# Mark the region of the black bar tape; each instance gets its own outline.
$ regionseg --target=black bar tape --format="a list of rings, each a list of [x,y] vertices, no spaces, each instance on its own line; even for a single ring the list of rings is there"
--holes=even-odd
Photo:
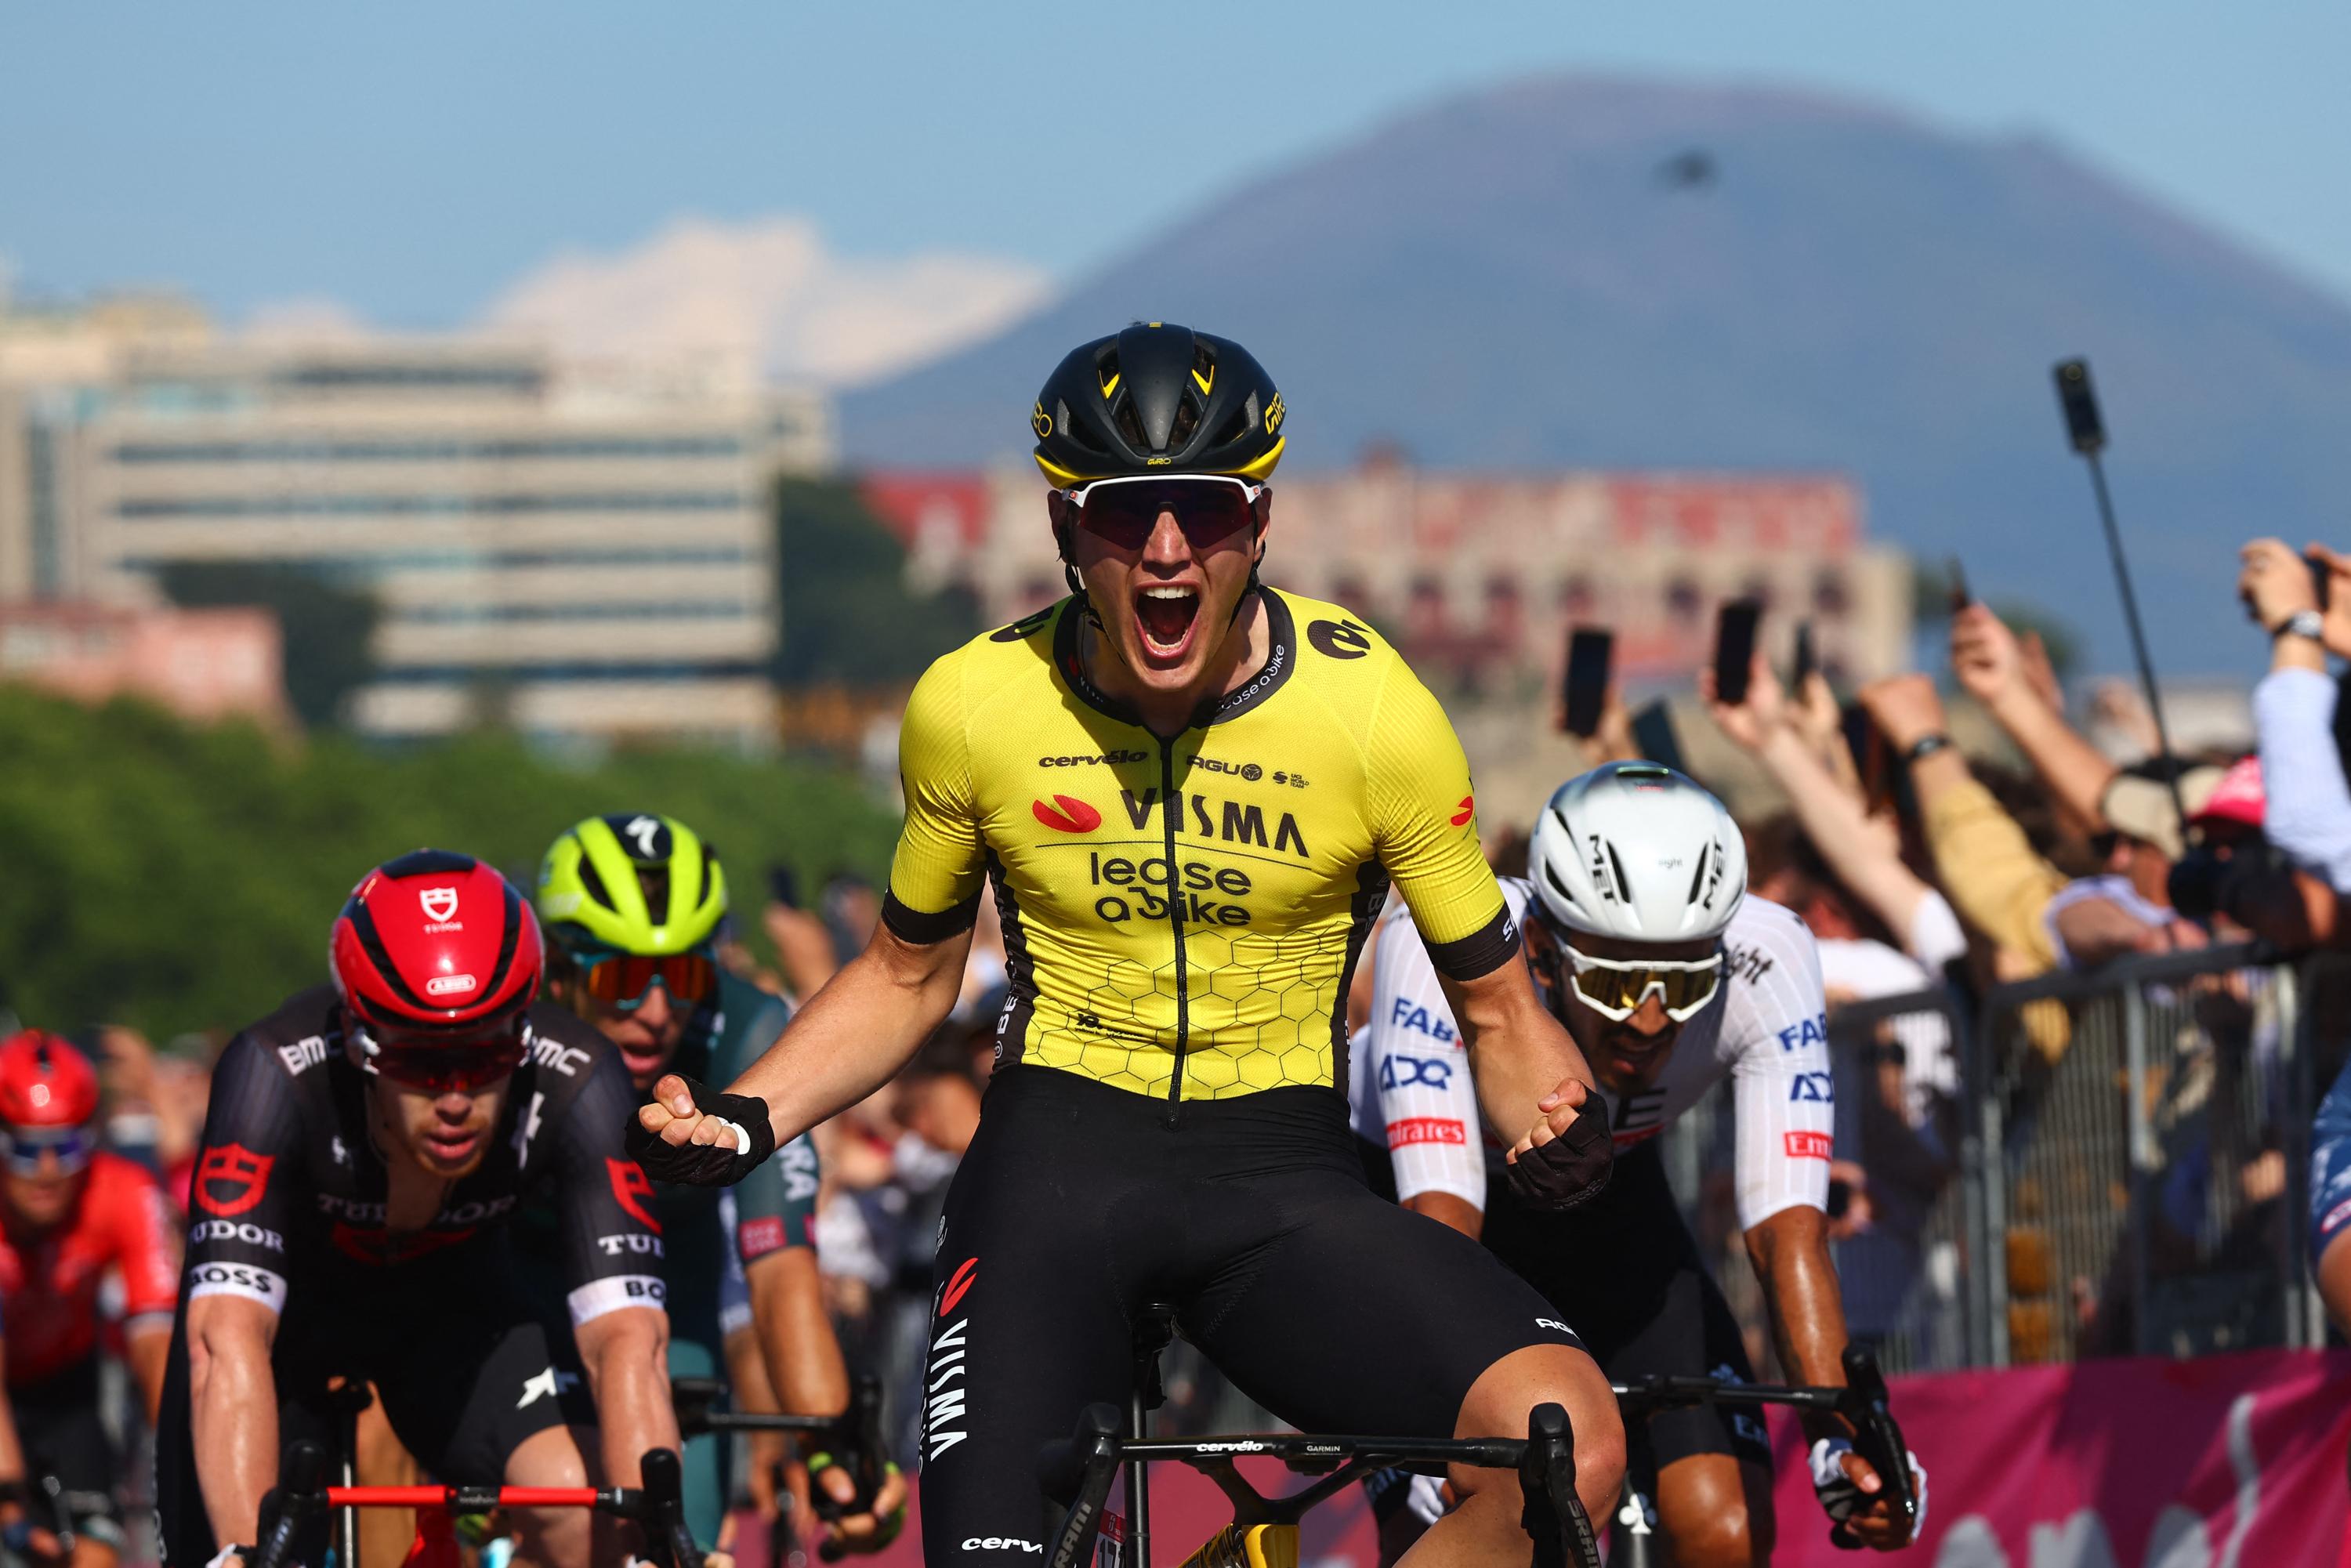
[[[898,899],[893,891],[885,893],[880,917],[890,931],[901,940],[914,946],[931,946],[971,929],[976,924],[980,895],[978,892],[942,912],[931,913],[917,911]]]
[[[703,1186],[732,1186],[741,1181],[774,1154],[775,1145],[768,1104],[761,1098],[715,1092],[697,1081],[681,1076],[697,1110],[741,1126],[750,1140],[747,1153],[719,1145],[672,1145],[643,1126],[636,1109],[630,1110],[626,1125],[626,1152],[655,1180]]]
[[[1605,1102],[1595,1092],[1589,1095],[1568,1129],[1547,1143],[1523,1152],[1507,1166],[1509,1185],[1516,1199],[1529,1207],[1562,1211],[1581,1206],[1605,1189],[1613,1169],[1613,1138]]]

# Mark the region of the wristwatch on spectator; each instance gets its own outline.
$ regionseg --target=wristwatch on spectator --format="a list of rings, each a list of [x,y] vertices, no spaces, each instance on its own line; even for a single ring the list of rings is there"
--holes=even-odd
[[[2270,631],[2273,641],[2290,634],[2315,642],[2323,640],[2324,617],[2319,610],[2305,608],[2293,612]]]
[[[1902,752],[1902,759],[1905,765],[1913,767],[1939,751],[1949,747],[1953,744],[1948,733],[1935,732],[1919,737]]]

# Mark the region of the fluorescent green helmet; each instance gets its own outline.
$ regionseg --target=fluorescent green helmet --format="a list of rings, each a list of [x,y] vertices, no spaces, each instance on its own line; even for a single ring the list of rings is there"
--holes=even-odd
[[[614,951],[644,957],[684,953],[711,940],[727,907],[724,873],[714,853],[690,828],[674,819],[647,812],[591,817],[569,829],[548,851],[540,869],[536,905],[549,936],[567,941],[583,937]]]

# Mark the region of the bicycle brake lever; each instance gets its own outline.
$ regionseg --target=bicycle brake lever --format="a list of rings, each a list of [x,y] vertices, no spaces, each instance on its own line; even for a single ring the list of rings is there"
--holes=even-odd
[[[1847,1385],[1838,1409],[1852,1427],[1854,1449],[1876,1471],[1885,1490],[1878,1495],[1891,1504],[1909,1532],[1916,1534],[1919,1508],[1905,1437],[1891,1412],[1889,1393],[1883,1374],[1869,1351],[1848,1343],[1842,1357]],[[1831,1534],[1832,1544],[1845,1546],[1836,1536],[1850,1527],[1841,1524]],[[1856,1549],[1861,1543],[1856,1537],[1849,1544]]]

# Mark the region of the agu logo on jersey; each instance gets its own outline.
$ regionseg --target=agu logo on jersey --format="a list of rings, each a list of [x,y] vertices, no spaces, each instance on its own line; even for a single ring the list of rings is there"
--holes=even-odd
[[[1050,806],[1040,800],[1032,802],[1032,812],[1037,820],[1047,827],[1061,832],[1078,834],[1092,832],[1100,827],[1102,820],[1100,812],[1085,801],[1057,792]]]

